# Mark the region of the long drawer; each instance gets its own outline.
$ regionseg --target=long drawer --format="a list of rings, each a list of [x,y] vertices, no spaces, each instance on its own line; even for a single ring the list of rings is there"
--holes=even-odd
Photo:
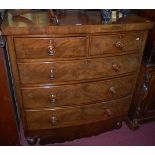
[[[24,108],[48,108],[64,106],[80,105],[84,105],[89,103],[92,102],[96,102],[100,101],[117,99],[121,97],[128,96],[132,91],[133,85],[135,81],[135,77],[133,74],[132,76],[128,76],[119,78],[117,78],[110,80],[101,81],[84,83],[68,85],[61,85],[46,87],[34,87],[22,88],[22,93],[24,105]]]
[[[60,58],[64,58],[81,57],[85,56],[86,52],[86,38],[84,37],[67,37],[65,38],[16,38],[14,39],[16,50],[16,54],[18,59],[23,59],[21,58],[30,59],[36,59]]]
[[[91,43],[90,44],[91,48],[90,49],[90,55],[100,55],[112,53],[115,54],[122,52],[125,52],[131,50],[138,50],[141,45],[141,41],[143,38],[143,37],[142,33],[138,33],[138,32],[136,33],[130,33],[122,34],[110,35],[96,36],[92,36],[90,39]]]
[[[46,83],[61,82],[74,81],[91,79],[98,78],[107,78],[112,76],[116,76],[122,74],[136,71],[137,68],[139,63],[139,55],[140,54],[136,53],[135,54],[125,55],[120,56],[110,57],[91,59],[78,60],[70,61],[65,61],[47,62],[43,62],[23,63],[18,63],[18,66],[20,75],[21,83],[24,84]]]
[[[129,109],[129,105],[131,100],[131,96],[118,100],[111,101],[109,102],[105,102],[94,104],[83,106],[74,107],[66,108],[51,109],[47,110],[42,110],[26,111],[26,117],[28,129],[30,130],[49,129],[62,127],[67,126],[78,125],[93,122],[103,121],[111,118],[115,118],[118,116],[127,116],[128,111]]]

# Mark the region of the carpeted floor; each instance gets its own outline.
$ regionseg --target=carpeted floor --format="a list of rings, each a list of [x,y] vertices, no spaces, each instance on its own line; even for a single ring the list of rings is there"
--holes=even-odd
[[[141,125],[139,129],[134,131],[130,130],[126,125],[125,122],[122,127],[118,130],[109,131],[101,134],[97,136],[93,136],[88,138],[84,138],[78,139],[68,142],[61,143],[49,144],[51,146],[140,146],[150,146],[148,145],[154,146],[155,144],[155,122],[150,122],[152,123],[148,123]],[[21,132],[21,145],[28,145],[25,139],[23,133],[23,129]]]

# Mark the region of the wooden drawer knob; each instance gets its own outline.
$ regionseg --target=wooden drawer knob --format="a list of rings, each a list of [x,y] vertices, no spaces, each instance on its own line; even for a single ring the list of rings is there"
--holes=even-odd
[[[115,46],[116,48],[117,46],[117,48],[122,50],[124,48],[124,44],[120,41],[116,41]]]
[[[54,97],[52,100],[51,98],[51,103],[54,104],[56,103],[56,99]]]
[[[54,56],[55,52],[55,50],[51,49],[53,50],[49,49],[48,52],[49,57],[50,56]]]
[[[115,95],[117,93],[115,87],[111,87],[110,86],[109,91],[112,95]]]
[[[48,48],[49,48],[48,53],[49,56],[54,56],[55,52],[55,48],[54,44],[50,39],[50,42]]]
[[[52,45],[49,46],[48,55],[50,56],[54,56],[55,53],[54,46]]]
[[[55,97],[57,96],[52,93],[50,93],[50,97],[53,98],[57,98]]]
[[[107,115],[108,116],[110,117],[112,114],[112,113],[111,109],[107,109],[105,110]]]
[[[55,95],[51,93],[50,94],[50,102],[53,104],[57,103],[56,102],[56,95]]]
[[[52,116],[51,119],[51,121],[52,125],[56,125],[58,121],[58,118],[56,116]]]
[[[50,79],[54,79],[55,78],[54,69],[51,69],[50,72],[50,76],[49,74]]]
[[[121,67],[119,64],[114,63],[112,64],[112,68],[115,72],[119,72]]]
[[[139,41],[141,39],[138,37],[137,36],[136,41]]]

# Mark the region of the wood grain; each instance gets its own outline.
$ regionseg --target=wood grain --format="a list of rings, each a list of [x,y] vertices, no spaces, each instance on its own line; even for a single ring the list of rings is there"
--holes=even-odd
[[[73,84],[63,85],[59,85],[47,87],[30,87],[22,88],[22,93],[24,105],[24,108],[27,109],[48,108],[65,106],[82,105],[89,104],[93,102],[104,101],[116,99],[124,96],[128,96],[131,92],[135,78],[132,74],[131,76],[121,77],[122,78],[117,78],[110,80],[92,82],[76,84],[72,85]],[[116,92],[116,93],[111,92],[112,87]]]
[[[113,54],[122,52],[131,50],[135,50],[139,49],[140,45],[140,41],[143,39],[143,35],[142,32],[132,33],[121,34],[111,35],[95,36],[91,37],[91,48],[90,55],[101,55],[106,54],[113,53]]]
[[[27,18],[31,21],[31,24],[20,18],[19,21],[15,20],[10,12],[6,13],[5,20],[2,25],[2,31],[7,37],[10,60],[17,97],[17,101],[20,106],[21,117],[23,124],[25,135],[30,141],[37,137],[41,138],[40,142],[51,140],[53,142],[60,141],[93,135],[111,129],[121,127],[122,121],[127,120],[128,113],[140,66],[148,30],[152,28],[153,23],[145,19],[134,15],[130,15],[125,18],[118,19],[115,23],[103,24],[101,16],[99,11],[92,12],[92,11],[82,15],[80,12],[72,10],[58,17],[60,20],[59,26],[52,23],[47,15],[47,12],[30,12],[32,19]],[[24,19],[30,16],[24,13]],[[51,102],[56,102],[56,105],[51,105]],[[51,53],[55,50],[54,54]],[[92,126],[91,130],[88,129]]]
[[[29,19],[29,16],[32,16],[31,20],[33,24],[33,25],[23,21],[23,22],[13,20],[12,15],[13,14],[9,12],[6,16],[5,20],[2,24],[2,29],[5,35],[24,35],[22,34],[28,35],[32,34],[35,35],[45,35],[72,34],[91,33],[110,32],[131,31],[148,29],[152,29],[153,23],[149,21],[144,18],[133,15],[132,14],[124,18],[119,19],[117,22],[108,24],[103,24],[100,11],[95,12],[91,11],[85,16],[75,11],[70,12],[65,15],[61,14],[58,18],[60,19],[60,24],[58,25],[54,25],[56,24],[52,23],[49,17],[48,12],[42,12],[44,11],[39,12],[33,12],[30,14],[26,14],[23,16]],[[76,25],[76,24],[80,24],[81,25]]]
[[[83,80],[106,77],[110,77],[118,75],[125,73],[135,72],[139,63],[139,57],[138,53],[135,53],[135,54],[110,57],[94,59],[88,59],[69,61],[43,62],[23,63],[18,63],[19,72],[20,74],[20,79],[22,84],[33,84],[46,83],[65,82]],[[114,64],[118,64],[120,66],[120,70],[116,71],[113,67]],[[53,78],[50,78],[51,75],[53,75]]]
[[[18,59],[24,59],[22,58],[31,59],[40,59],[47,58],[45,59],[56,58],[65,58],[80,57],[84,57],[86,54],[86,38],[84,37],[70,37],[68,38],[15,38],[16,54]],[[50,45],[53,46],[54,55],[49,55],[49,47]],[[51,45],[50,43],[51,41]]]
[[[114,101],[100,103],[84,106],[78,107],[64,108],[60,109],[42,110],[36,110],[26,111],[26,116],[29,130],[48,129],[57,128],[66,126],[79,125],[92,122],[97,122],[123,115],[128,113],[129,108],[129,104],[131,100],[131,97],[126,97],[126,98],[118,100],[114,100]],[[55,117],[56,118],[55,123],[52,119],[52,117]]]

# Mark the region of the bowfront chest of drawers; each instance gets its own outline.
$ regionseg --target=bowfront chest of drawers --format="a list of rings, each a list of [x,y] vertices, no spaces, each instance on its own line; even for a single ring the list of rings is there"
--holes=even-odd
[[[60,25],[52,25],[47,13],[45,12],[34,12],[24,15],[18,19],[12,17],[11,13],[7,13],[5,21],[2,26],[3,32],[7,39],[8,50],[17,100],[19,107],[25,135],[29,143],[33,145],[39,137],[41,144],[52,142],[61,142],[67,140],[94,135],[112,129],[121,127],[121,123],[127,119],[129,109],[138,73],[147,36],[148,30],[152,27],[152,23],[136,16],[131,15],[113,24],[102,24],[99,12],[89,12],[85,16],[75,11],[66,13],[58,18],[60,19]]]

